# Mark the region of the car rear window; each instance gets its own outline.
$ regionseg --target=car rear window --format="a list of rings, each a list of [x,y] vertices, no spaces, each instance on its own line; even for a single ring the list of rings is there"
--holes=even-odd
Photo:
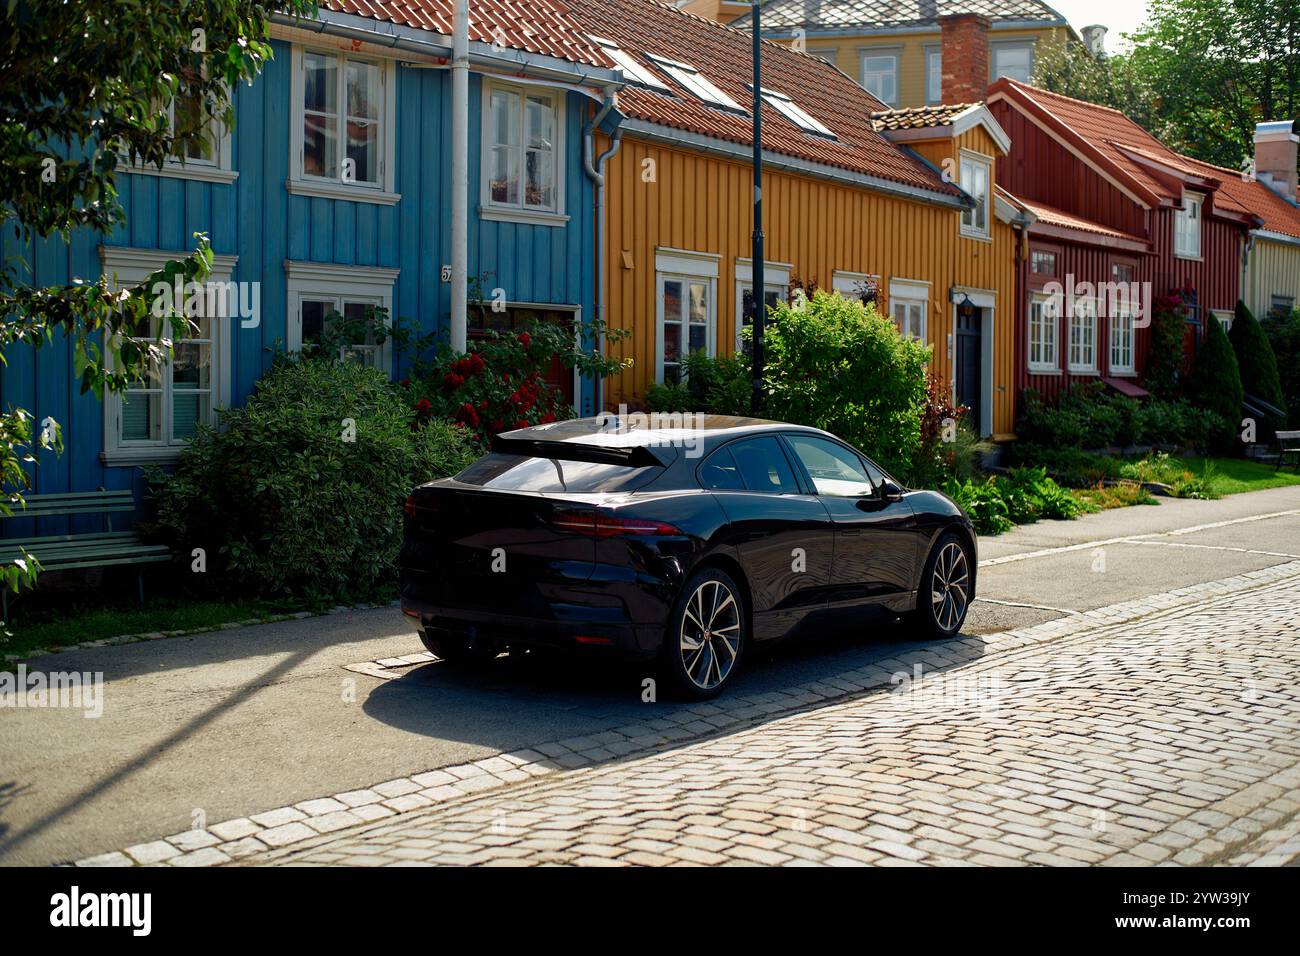
[[[543,457],[534,457],[497,453],[490,453],[472,464],[456,476],[456,481],[492,489],[539,492],[584,492],[593,493],[629,491],[641,487],[664,470],[658,466],[631,467],[624,465]]]

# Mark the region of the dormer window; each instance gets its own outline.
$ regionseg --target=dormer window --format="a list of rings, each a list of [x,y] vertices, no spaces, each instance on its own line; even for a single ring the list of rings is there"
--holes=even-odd
[[[763,89],[762,94],[764,100],[789,120],[804,131],[828,138],[834,139],[835,135],[832,131],[809,114],[784,94],[771,90]]]
[[[1174,232],[1174,254],[1182,258],[1199,258],[1201,254],[1201,217],[1203,197],[1195,194],[1185,193],[1183,199],[1183,208],[1175,211]]]
[[[974,200],[973,207],[962,210],[960,231],[963,236],[985,239],[990,237],[990,222],[992,163],[988,157],[963,151],[960,160],[960,188]]]
[[[684,88],[700,99],[714,106],[743,113],[744,109],[703,75],[694,66],[651,55],[652,60]]]
[[[605,53],[616,63],[629,81],[659,90],[668,90],[667,85],[636,58],[623,49],[614,41],[594,35],[588,35],[590,40],[600,46]]]

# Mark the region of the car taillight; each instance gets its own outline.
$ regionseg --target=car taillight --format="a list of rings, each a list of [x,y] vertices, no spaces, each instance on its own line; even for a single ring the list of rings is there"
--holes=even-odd
[[[644,519],[618,517],[591,511],[564,510],[555,512],[551,520],[552,527],[562,531],[599,538],[629,535],[664,536],[677,536],[682,534],[681,530],[670,524]]]
[[[404,507],[404,516],[411,518],[415,518],[417,515],[417,508],[414,494],[405,500]]]

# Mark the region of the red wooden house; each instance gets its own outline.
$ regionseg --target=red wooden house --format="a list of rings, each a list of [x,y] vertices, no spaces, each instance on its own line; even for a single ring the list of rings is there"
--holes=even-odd
[[[1017,267],[1017,391],[1031,388],[1053,397],[1074,384],[1099,379],[1127,394],[1138,394],[1149,348],[1151,302],[1178,290],[1188,290],[1193,304],[1184,346],[1188,358],[1194,353],[1212,316],[1228,322],[1240,293],[1244,242],[1258,220],[1222,188],[1222,178],[1168,148],[1122,113],[1002,78],[989,88],[988,106],[1013,143],[1009,154],[998,159],[997,180],[1031,221]]]

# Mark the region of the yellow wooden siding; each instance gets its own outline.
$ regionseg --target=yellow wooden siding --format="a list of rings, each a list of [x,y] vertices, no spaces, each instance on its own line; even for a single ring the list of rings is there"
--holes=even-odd
[[[1269,312],[1272,295],[1292,297],[1296,304],[1300,306],[1300,245],[1287,244],[1256,237],[1249,259],[1245,300],[1254,315],[1261,319]]]
[[[1014,340],[1013,313],[1015,240],[1012,228],[994,220],[991,243],[959,236],[959,211],[812,178],[768,171],[765,176],[765,256],[769,262],[791,263],[793,277],[829,290],[835,270],[880,275],[881,307],[886,311],[890,279],[922,280],[930,282],[928,329],[935,372],[951,382],[949,348],[953,317],[948,293],[953,286],[988,291],[997,297],[994,325],[993,428],[996,435],[1009,435],[1013,425]],[[751,169],[745,164],[625,137],[622,149],[608,167],[608,319],[610,326],[631,329],[631,339],[610,345],[611,355],[634,358],[636,366],[607,383],[606,405],[641,402],[656,374],[656,249],[678,249],[720,255],[716,310],[716,341],[720,354],[732,354],[735,336],[735,259],[751,257]],[[656,181],[642,181],[652,162]]]

